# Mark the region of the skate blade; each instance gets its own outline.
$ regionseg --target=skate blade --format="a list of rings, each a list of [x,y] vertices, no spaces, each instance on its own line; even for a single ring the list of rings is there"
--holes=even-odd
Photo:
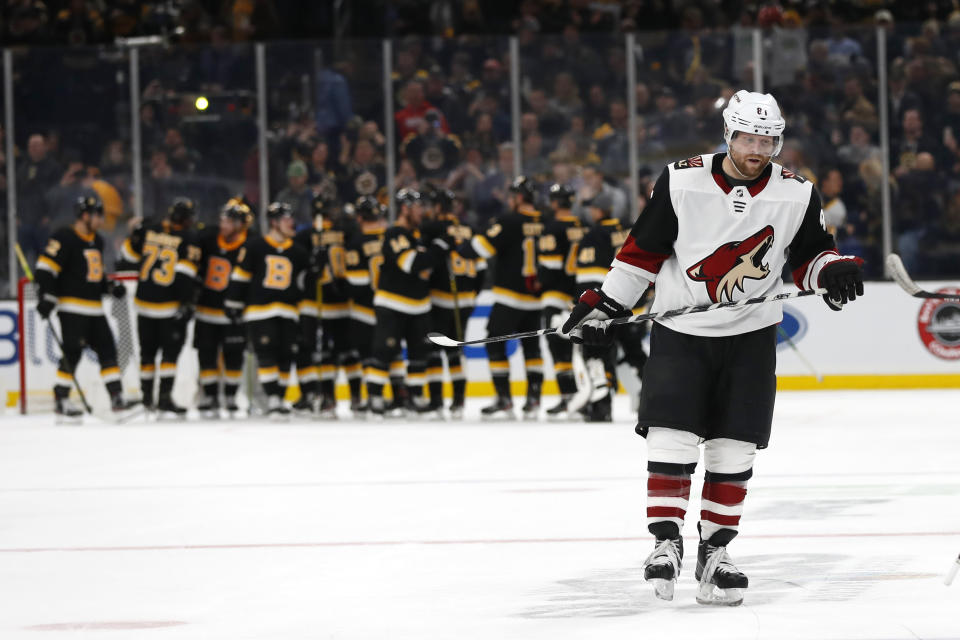
[[[667,601],[672,601],[674,598],[675,587],[676,581],[659,578],[655,578],[648,580],[653,584],[655,596],[659,599]]]
[[[498,422],[515,421],[516,417],[513,411],[509,412],[500,411],[493,414],[481,414],[481,420],[487,422]]]
[[[743,601],[743,596],[742,589],[736,588],[722,589],[711,583],[701,583],[698,588],[696,599],[697,603],[704,605],[727,606],[739,606]]]
[[[83,424],[83,416],[70,416],[56,415],[55,418],[54,424],[60,426],[75,426]]]

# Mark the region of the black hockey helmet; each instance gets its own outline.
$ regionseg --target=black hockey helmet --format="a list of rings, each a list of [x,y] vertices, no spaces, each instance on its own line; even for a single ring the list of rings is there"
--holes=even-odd
[[[514,179],[509,188],[509,191],[520,195],[524,202],[531,204],[533,204],[536,196],[536,185],[531,179],[521,175]]]
[[[440,188],[434,191],[432,195],[432,200],[441,212],[448,213],[452,211],[456,196],[450,189]]]
[[[312,198],[311,208],[313,217],[320,216],[325,216],[329,213],[328,210],[329,204],[326,198],[323,194],[317,194]]]
[[[554,183],[549,190],[549,198],[551,202],[556,202],[561,208],[568,209],[572,207],[575,199],[575,191],[570,187],[560,183]]]
[[[268,206],[266,214],[268,221],[274,221],[286,217],[293,217],[293,212],[292,207],[288,204],[283,202],[275,201]]]
[[[182,226],[188,224],[193,217],[195,212],[195,206],[192,199],[181,197],[175,199],[168,210],[168,218],[174,224]]]
[[[421,195],[417,190],[410,188],[401,188],[396,195],[396,200],[399,205],[411,205],[411,206],[422,199]]]
[[[90,195],[80,197],[75,200],[74,207],[76,216],[78,217],[85,213],[89,213],[95,215],[103,215],[103,205],[100,199],[95,196]]]
[[[354,206],[355,213],[363,220],[373,220],[379,217],[381,210],[379,202],[373,196],[363,196],[358,198]]]
[[[221,216],[240,222],[245,225],[249,224],[252,219],[252,214],[249,208],[241,202],[230,200],[223,208],[221,212]]]

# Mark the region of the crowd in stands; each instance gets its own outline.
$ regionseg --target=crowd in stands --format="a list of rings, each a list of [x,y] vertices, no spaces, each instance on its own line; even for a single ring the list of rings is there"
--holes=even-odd
[[[869,276],[882,277],[882,186],[890,183],[895,247],[918,276],[958,275],[960,251],[960,12],[951,2],[897,3],[886,10],[876,3],[789,2],[759,7],[750,3],[529,1],[522,2],[356,3],[352,11],[387,11],[384,25],[372,19],[347,31],[352,36],[393,35],[392,91],[394,140],[387,140],[380,41],[363,39],[267,45],[270,196],[291,204],[304,225],[314,193],[345,204],[365,194],[386,199],[388,154],[393,151],[395,187],[437,184],[460,195],[465,219],[478,225],[503,211],[518,152],[521,172],[546,186],[559,181],[576,189],[579,209],[602,193],[614,202],[614,214],[630,224],[665,162],[723,150],[721,109],[737,88],[754,88],[753,30],[762,29],[764,89],[779,99],[789,125],[780,163],[817,183],[842,251],[864,255]],[[2,11],[4,43],[34,45],[15,59],[18,235],[27,252],[38,252],[50,228],[64,222],[73,196],[91,190],[103,198],[110,225],[124,233],[132,213],[133,174],[129,128],[129,89],[120,82],[128,62],[91,48],[45,49],[37,45],[113,42],[114,38],[161,33],[187,44],[143,49],[140,61],[144,212],[156,216],[177,196],[193,197],[209,219],[228,195],[242,190],[252,202],[260,202],[253,40],[303,36],[304,5],[328,5],[268,0],[178,2],[9,0]],[[880,146],[876,27],[886,28],[889,130],[889,173],[884,175]],[[514,150],[508,35],[518,36],[520,76],[520,150]],[[630,176],[627,65],[636,64],[638,173]],[[64,86],[97,98],[76,103],[57,99]],[[623,33],[633,31],[638,45],[632,57],[625,50]],[[6,171],[0,166],[0,207],[6,208]],[[210,112],[198,113],[195,98],[210,95]],[[634,179],[641,197],[629,201]],[[63,83],[49,83],[50,68]]]

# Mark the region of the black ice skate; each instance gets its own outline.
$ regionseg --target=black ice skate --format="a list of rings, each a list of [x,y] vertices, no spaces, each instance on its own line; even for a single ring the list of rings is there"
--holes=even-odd
[[[173,402],[172,397],[168,394],[161,394],[156,405],[156,410],[160,417],[169,416],[171,415],[178,418],[182,418],[186,417],[187,409],[178,405]],[[114,408],[115,412],[118,409]]]
[[[231,418],[235,414],[239,412],[239,409],[237,405],[235,396],[229,396],[225,398],[225,408]]]
[[[82,422],[83,411],[67,397],[55,397],[55,406],[56,422],[59,424],[78,424]]]
[[[439,398],[435,401],[431,398],[427,404],[416,404],[419,415],[426,420],[443,420],[443,403]]]
[[[698,590],[696,599],[699,604],[735,606],[740,605],[743,600],[742,589],[748,588],[748,578],[734,566],[726,550],[726,545],[716,546],[702,540],[699,544],[697,565],[695,573],[695,577],[699,582]]]
[[[528,397],[522,409],[523,419],[529,421],[534,421],[538,419],[541,404],[539,397]]]
[[[558,404],[546,410],[545,413],[548,421],[562,421],[568,419],[569,413],[567,399],[563,397]]]
[[[325,394],[321,396],[319,408],[319,418],[326,420],[333,420],[337,419],[336,409],[337,405],[335,398]]]
[[[612,404],[610,394],[598,401],[590,403],[587,408],[586,417],[586,422],[612,422]]]
[[[219,418],[220,404],[218,398],[215,396],[203,396],[198,403],[197,409],[203,419],[214,419]]]
[[[280,396],[274,395],[268,396],[268,408],[267,413],[270,420],[277,421],[285,421],[289,420],[291,411],[289,407],[287,407]]]
[[[314,411],[315,403],[313,399],[304,394],[300,398],[297,402],[292,405],[292,410],[297,416],[308,417],[312,415]]]
[[[362,402],[358,397],[352,397],[350,403],[350,410],[354,419],[359,420],[364,420],[369,409],[367,404]]]
[[[481,418],[485,420],[511,420],[515,419],[513,408],[513,404],[511,400],[502,396],[497,396],[497,400],[491,405],[481,409]]]
[[[450,420],[462,420],[464,416],[465,405],[463,397],[458,399],[455,399],[449,408],[450,416]]]
[[[654,551],[648,556],[644,563],[644,579],[653,584],[656,597],[668,601],[673,600],[676,582],[682,565],[683,547],[682,538],[657,539]]]

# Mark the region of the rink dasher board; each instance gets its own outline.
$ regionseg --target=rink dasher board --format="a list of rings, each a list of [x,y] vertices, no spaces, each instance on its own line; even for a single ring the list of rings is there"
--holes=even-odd
[[[784,304],[784,321],[782,326],[796,346],[825,379],[818,383],[808,368],[784,341],[779,344],[777,372],[781,389],[931,388],[938,387],[960,387],[960,325],[960,303],[944,301],[924,301],[909,297],[892,282],[867,283],[865,296],[838,312],[831,311],[822,301],[811,299]],[[15,301],[0,301],[0,396],[5,398],[7,407],[15,406],[19,395],[18,344],[19,321]],[[55,377],[57,349],[41,345],[32,352],[28,394],[49,394]],[[492,391],[489,370],[482,346],[466,349],[468,389],[470,396],[489,395]],[[190,404],[196,392],[197,361],[189,335],[187,344],[179,359],[175,395],[182,402]],[[467,324],[466,340],[486,336],[486,323],[493,297],[486,290],[479,298],[476,311]],[[508,352],[515,392],[523,392],[524,367],[523,356],[515,343],[508,343]],[[545,393],[556,393],[555,380],[549,352],[543,339],[542,349],[546,380]],[[96,364],[89,357],[81,365],[82,377],[96,377]],[[924,288],[933,291],[954,285],[948,282],[931,281],[920,283]]]

